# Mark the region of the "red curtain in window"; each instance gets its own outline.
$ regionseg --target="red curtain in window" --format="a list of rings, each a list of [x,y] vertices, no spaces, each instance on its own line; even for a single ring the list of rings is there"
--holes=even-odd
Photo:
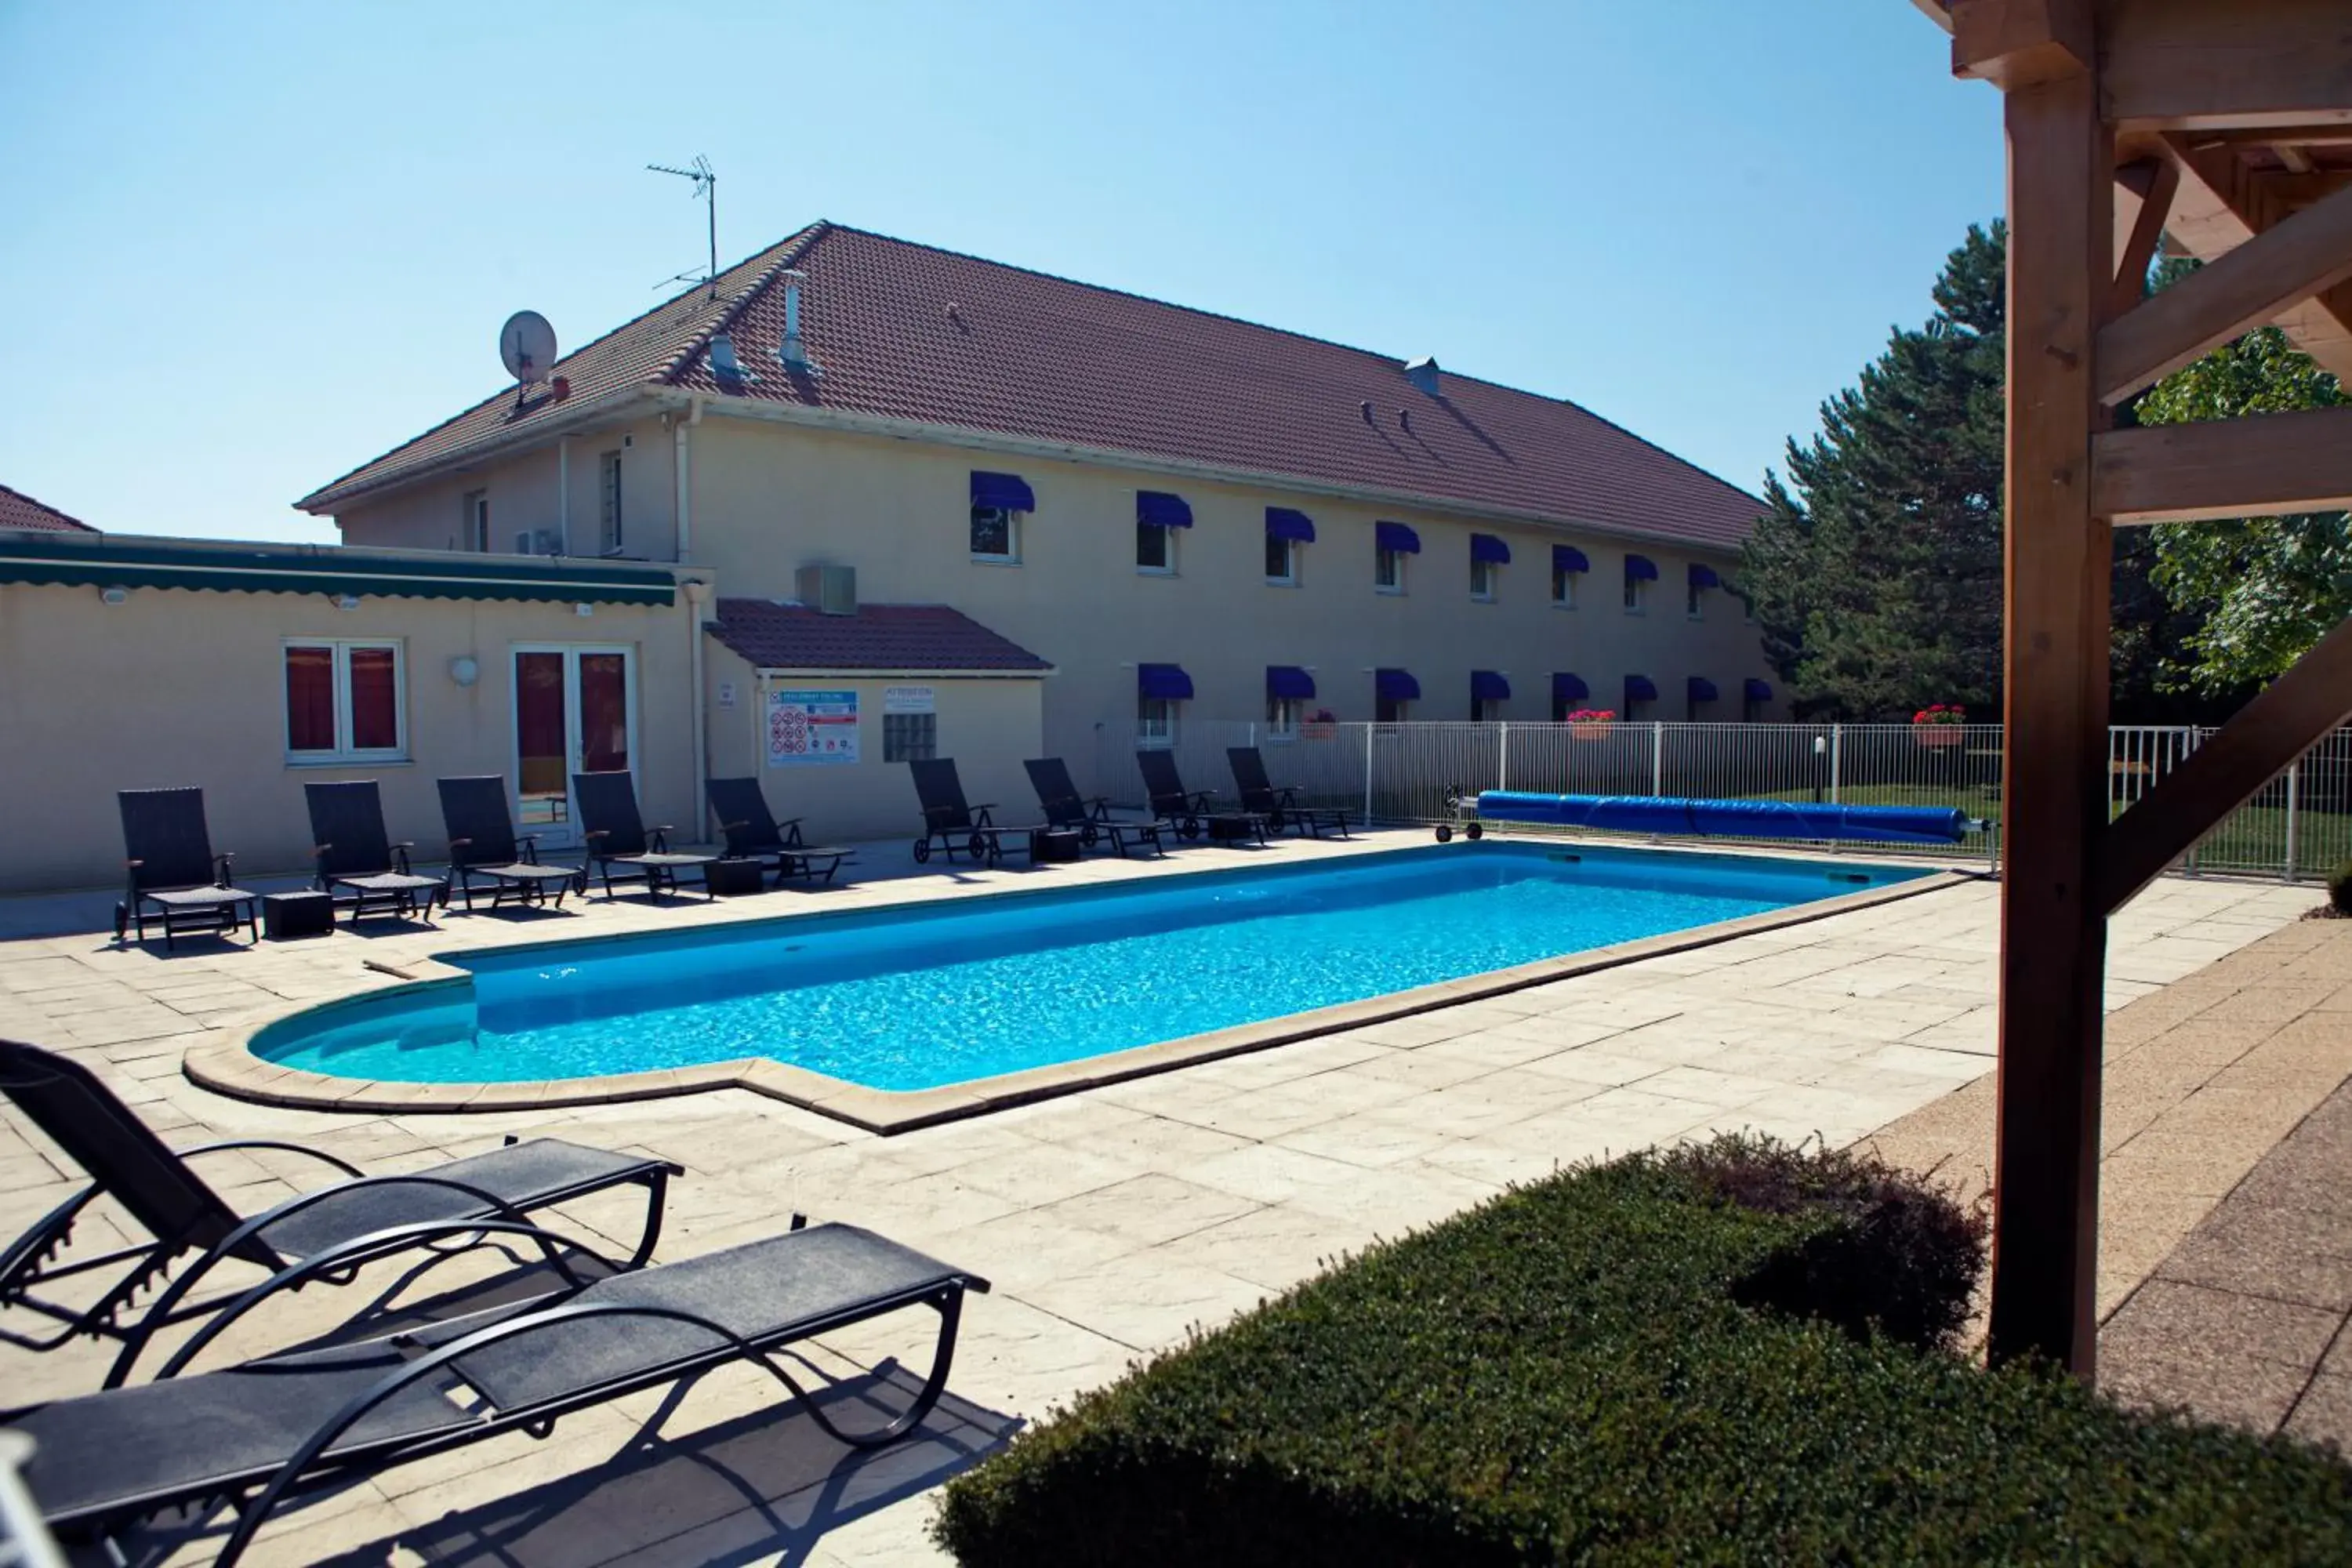
[[[323,647],[287,647],[285,655],[289,749],[295,752],[330,752],[336,749],[334,702],[333,649]]]
[[[625,656],[619,654],[583,654],[579,656],[579,692],[583,772],[624,771],[630,766],[627,730]]]
[[[352,743],[354,750],[396,751],[400,745],[396,681],[396,654],[391,647],[351,647],[348,654],[352,713]]]

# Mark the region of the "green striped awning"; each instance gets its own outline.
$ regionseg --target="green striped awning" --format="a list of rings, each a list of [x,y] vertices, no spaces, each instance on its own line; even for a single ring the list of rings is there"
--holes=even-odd
[[[422,554],[398,558],[352,553],[334,546],[214,547],[180,541],[0,533],[0,583],[252,592],[670,605],[676,604],[676,583],[669,572],[658,568],[579,563],[553,558]]]

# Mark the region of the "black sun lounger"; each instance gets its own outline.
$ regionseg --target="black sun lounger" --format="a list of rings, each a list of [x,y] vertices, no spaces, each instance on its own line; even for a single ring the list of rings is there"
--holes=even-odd
[[[1106,840],[1122,858],[1127,853],[1127,837],[1131,836],[1164,855],[1160,825],[1156,822],[1125,822],[1109,816],[1108,797],[1080,797],[1063,758],[1029,759],[1024,763],[1048,824],[1055,828],[1079,830],[1083,845],[1091,847]]]
[[[589,1281],[557,1252],[572,1245],[536,1227],[493,1221],[474,1229],[486,1241],[535,1240],[571,1283],[508,1313],[484,1313],[388,1338],[283,1354],[228,1369],[179,1375],[211,1333],[191,1340],[151,1383],[40,1405],[7,1418],[37,1444],[24,1479],[45,1519],[62,1534],[106,1534],[163,1510],[227,1500],[236,1518],[214,1564],[231,1568],[272,1512],[288,1499],[519,1429],[544,1436],[557,1418],[649,1388],[669,1386],[740,1360],[757,1363],[829,1435],[856,1447],[878,1447],[911,1434],[935,1406],[949,1377],[965,1292],[989,1290],[989,1282],[854,1226],[814,1226],[691,1259]],[[878,1428],[845,1431],[793,1378],[773,1352],[812,1337],[918,1305],[940,1316],[930,1373],[908,1409]],[[349,1260],[332,1254],[289,1270],[241,1300],[209,1328]],[[468,1227],[456,1222],[404,1232],[409,1246],[463,1240]]]
[[[1262,817],[1272,830],[1278,832],[1286,827],[1318,838],[1326,826],[1333,829],[1343,838],[1349,836],[1348,817],[1343,808],[1306,805],[1297,802],[1296,786],[1274,786],[1259,749],[1253,746],[1228,748],[1228,757],[1244,810]]]
[[[671,852],[667,847],[668,825],[646,829],[642,822],[630,773],[624,771],[573,773],[573,790],[589,849],[608,897],[614,896],[614,867],[622,867],[622,878],[642,877],[649,895],[656,897],[677,891],[678,871],[691,869],[705,877],[704,890],[709,896],[706,868],[718,857],[696,852]]]
[[[788,877],[801,877],[814,881],[831,881],[842,864],[856,858],[849,848],[806,845],[798,817],[779,823],[773,816],[756,776],[706,780],[708,803],[722,831],[730,858],[757,859],[774,870],[778,886]]]
[[[331,895],[350,897],[350,919],[356,921],[373,913],[429,920],[436,900],[446,900],[447,886],[443,880],[414,873],[408,859],[409,842],[391,843],[385,827],[378,784],[370,780],[305,784],[305,795],[314,838],[317,886]]]
[[[257,942],[257,895],[230,886],[232,853],[215,855],[210,847],[202,791],[196,787],[121,791],[117,794],[126,850],[127,883],[124,900],[115,907],[114,933],[118,942],[132,928],[142,942],[151,904],[162,925],[168,952],[177,932],[200,930],[233,934],[242,916]]]
[[[335,1156],[283,1141],[234,1140],[174,1152],[83,1065],[37,1047],[0,1039],[0,1091],[92,1179],[0,1251],[0,1306],[37,1313],[63,1326],[43,1337],[0,1327],[0,1342],[45,1352],[80,1335],[114,1339],[123,1345],[108,1384],[120,1384],[156,1330],[217,1310],[219,1300],[189,1300],[195,1284],[229,1258],[275,1272],[292,1260],[351,1250],[357,1239],[417,1222],[499,1217],[516,1222],[535,1211],[630,1183],[648,1188],[647,1217],[629,1268],[643,1265],[659,1237],[667,1179],[683,1172],[669,1162],[616,1153],[551,1139],[533,1139],[415,1173],[370,1176]],[[318,1160],[344,1178],[248,1217],[234,1210],[190,1167],[189,1159],[227,1150],[273,1149]],[[101,1195],[112,1198],[153,1239],[85,1258],[59,1261],[84,1208]],[[359,1249],[353,1263],[401,1250],[404,1244]],[[39,1294],[67,1281],[78,1305]],[[194,1264],[172,1276],[173,1262],[190,1250],[199,1254]],[[163,1292],[144,1309],[133,1310],[135,1298],[160,1286]]]
[[[1186,840],[1200,837],[1206,818],[1221,815],[1215,805],[1219,797],[1212,791],[1189,792],[1184,787],[1172,753],[1161,748],[1145,748],[1136,752],[1152,816]],[[1266,823],[1264,815],[1244,809],[1229,814],[1247,819],[1249,829],[1262,844],[1266,837]]]
[[[936,840],[951,862],[960,847],[976,860],[995,861],[1003,855],[1003,837],[1009,834],[1025,847],[1029,835],[1044,825],[1001,827],[992,822],[993,803],[967,804],[953,758],[912,760],[908,763],[923,816],[924,832],[913,844],[913,857],[919,864],[929,861]]]
[[[445,777],[436,781],[444,823],[448,835],[450,881],[468,911],[477,878],[491,883],[493,910],[511,896],[525,904],[543,903],[551,896],[560,909],[566,890],[585,888],[585,868],[541,863],[538,858],[537,835],[516,835],[509,805],[506,781],[499,775]]]

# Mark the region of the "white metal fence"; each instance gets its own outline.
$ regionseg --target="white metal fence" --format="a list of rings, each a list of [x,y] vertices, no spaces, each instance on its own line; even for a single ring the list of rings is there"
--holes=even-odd
[[[1436,723],[1307,725],[1294,737],[1276,736],[1260,722],[1183,719],[1171,746],[1188,787],[1231,793],[1227,747],[1260,745],[1273,777],[1318,804],[1345,805],[1371,822],[1432,823],[1450,816],[1449,798],[1492,789],[1950,806],[1990,825],[2000,817],[2003,731],[1998,724],[1942,727],[1928,734],[1909,724]],[[2299,878],[2323,874],[2352,856],[2352,729],[2329,735],[2209,836],[2189,859],[2189,869]],[[2199,727],[2115,727],[2110,735],[2111,816],[2128,808],[2215,731]],[[1096,788],[1121,805],[1142,805],[1133,732],[1108,726],[1097,731]],[[1993,835],[1970,833],[1962,850],[1991,855]]]

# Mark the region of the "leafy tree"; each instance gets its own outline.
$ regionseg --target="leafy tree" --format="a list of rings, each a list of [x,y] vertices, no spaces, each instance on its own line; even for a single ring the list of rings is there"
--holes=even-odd
[[[1736,584],[1751,604],[1770,657],[1801,711],[1853,719],[1904,718],[1930,700],[1956,701],[1989,716],[1998,700],[2002,615],[2000,527],[2005,226],[1974,226],[1948,260],[1932,293],[1937,310],[1920,330],[1896,330],[1882,355],[1822,409],[1822,430],[1808,445],[1788,444],[1788,479],[1767,475],[1767,510],[1747,545]]]
[[[2152,529],[2152,579],[2172,604],[2191,612],[2189,624],[2166,654],[2162,674],[2166,685],[2208,695],[2239,692],[2274,677],[2352,612],[2352,516],[2340,512],[2168,525]],[[2346,401],[2337,379],[2294,348],[2282,331],[2266,325],[2166,378],[2137,402],[2133,414],[2141,424],[2176,423],[2311,408]],[[2172,261],[2160,268],[2157,284],[2163,287],[2195,268],[2194,262]]]

